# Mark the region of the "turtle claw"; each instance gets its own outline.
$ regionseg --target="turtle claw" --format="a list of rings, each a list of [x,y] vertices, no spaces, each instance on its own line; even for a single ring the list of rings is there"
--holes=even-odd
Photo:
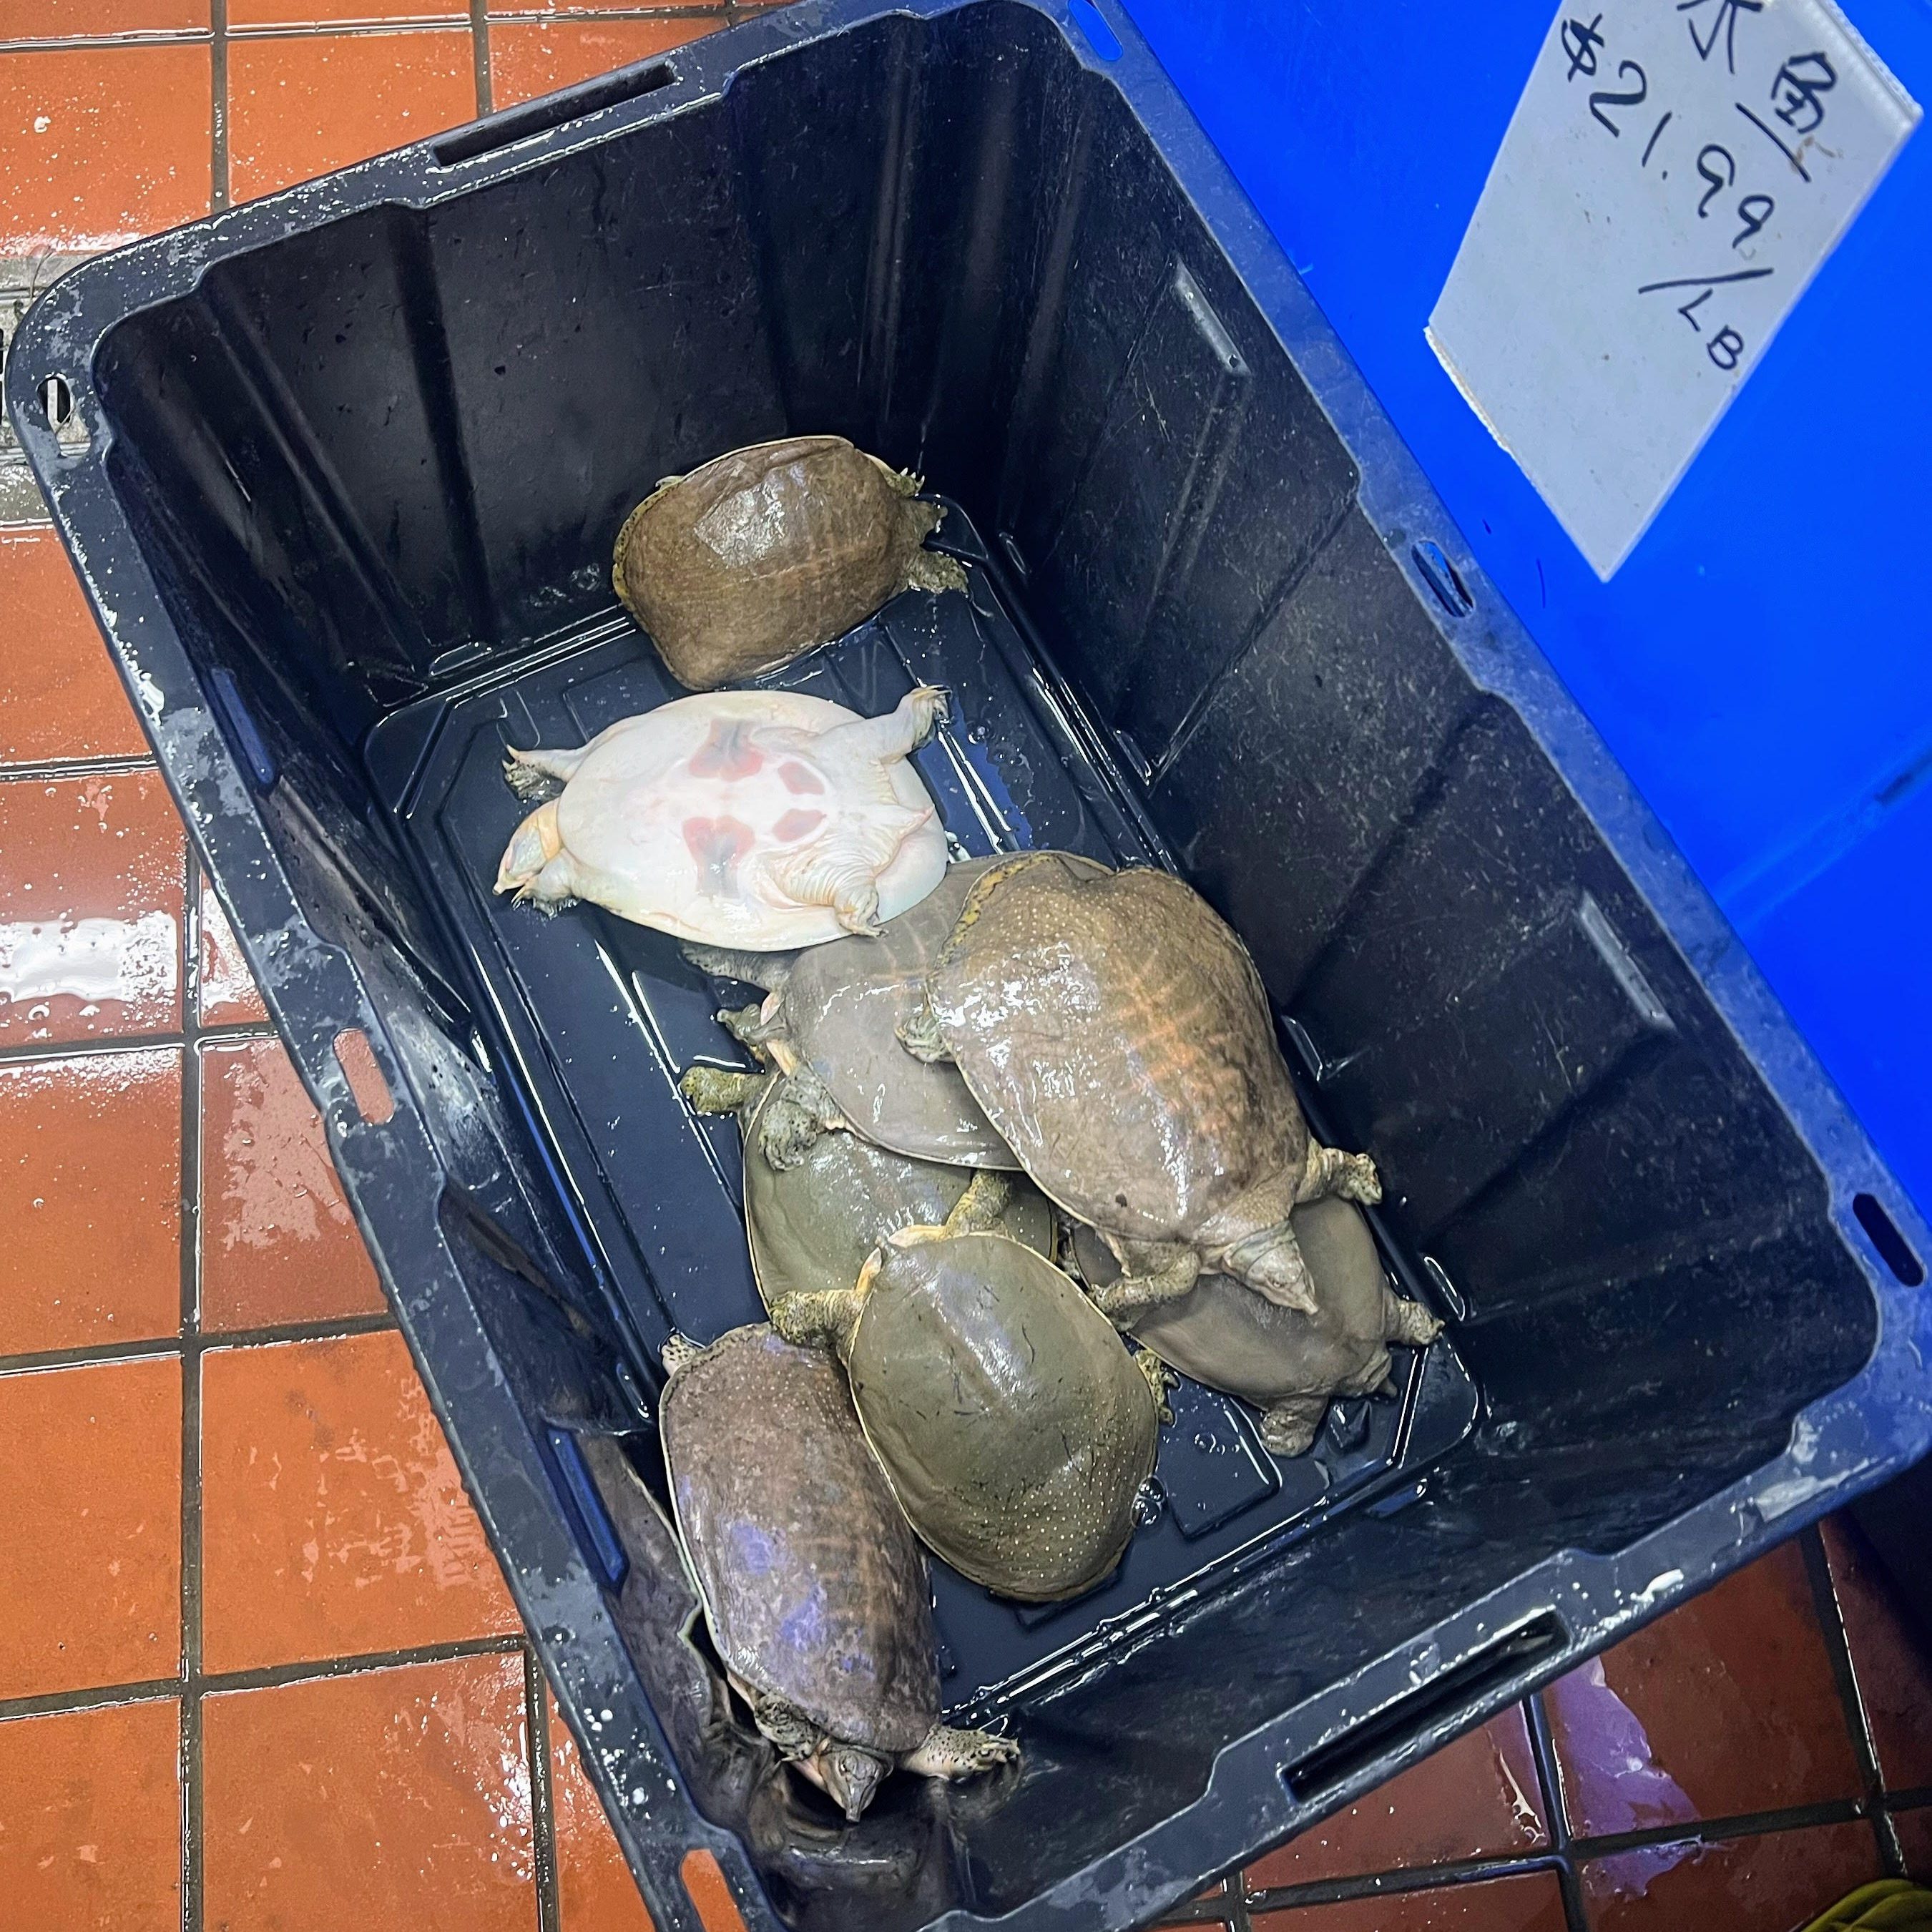
[[[1174,1412],[1167,1399],[1169,1390],[1179,1386],[1180,1378],[1149,1349],[1134,1351],[1136,1364],[1153,1392],[1160,1423],[1170,1426],[1175,1420]]]
[[[928,1064],[943,1064],[952,1058],[936,1016],[928,1002],[922,1000],[916,1009],[898,1022],[895,1031],[902,1045],[913,1058]]]
[[[919,1774],[945,1780],[958,1779],[1020,1760],[1019,1748],[1013,1740],[987,1730],[958,1729],[940,1724],[904,1760],[904,1768]]]

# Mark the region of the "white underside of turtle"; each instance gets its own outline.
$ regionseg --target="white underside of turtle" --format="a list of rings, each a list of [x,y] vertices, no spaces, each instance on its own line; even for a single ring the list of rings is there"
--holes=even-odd
[[[908,758],[946,715],[944,693],[924,686],[910,693],[891,713],[868,719],[825,700],[783,690],[714,692],[686,698],[614,724],[578,750],[512,750],[506,776],[526,796],[557,782],[563,789],[520,824],[505,853],[494,889],[548,909],[586,899],[624,918],[701,944],[755,951],[785,950],[878,929],[879,922],[918,903],[940,882],[947,862],[945,836],[931,799]]]

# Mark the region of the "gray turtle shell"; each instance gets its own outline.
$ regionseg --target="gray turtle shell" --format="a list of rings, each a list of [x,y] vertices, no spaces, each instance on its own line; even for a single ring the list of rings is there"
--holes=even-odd
[[[1028,1601],[1054,1601],[1089,1588],[1113,1569],[1134,1532],[1136,1496],[1154,1469],[1160,1418],[1150,1387],[1111,1325],[1066,1275],[1029,1249],[995,1233],[946,1237],[884,1250],[847,1354],[854,1398],[867,1436],[910,1520],[929,1546],[956,1569],[999,1594]]]
[[[1258,975],[1237,936],[1191,887],[1167,872],[1144,867],[1097,876],[1067,854],[1042,851],[1007,860],[976,882],[927,981],[932,1013],[972,1094],[1042,1190],[1078,1219],[1128,1240],[1190,1241],[1246,1194],[1271,1185],[1291,1200],[1306,1157],[1309,1135],[1278,1049]]]
[[[1204,1273],[1186,1295],[1145,1308],[1130,1323],[1131,1333],[1168,1365],[1210,1388],[1264,1407],[1292,1397],[1365,1394],[1378,1388],[1390,1371],[1389,1340],[1398,1336],[1403,1305],[1393,1292],[1366,1222],[1357,1206],[1330,1196],[1296,1206],[1290,1216],[1314,1285],[1318,1310],[1314,1316],[1277,1305],[1224,1274]],[[1119,1266],[1096,1234],[1082,1226],[1074,1231],[1074,1250],[1082,1276],[1097,1287],[1118,1279]]]
[[[873,1249],[902,1227],[941,1223],[970,1184],[969,1168],[901,1156],[856,1134],[821,1134],[797,1166],[778,1170],[766,1159],[758,1128],[759,1113],[777,1088],[772,1088],[745,1124],[743,1197],[748,1243],[759,1292],[768,1309],[788,1293],[851,1288]],[[1050,1259],[1056,1232],[1051,1207],[1023,1177],[1017,1177],[998,1223],[1000,1229]]]
[[[820,1078],[856,1132],[899,1154],[926,1160],[1012,1172],[1021,1165],[973,1097],[956,1066],[918,1062],[901,1048],[896,1029],[919,1006],[926,975],[952,931],[971,885],[996,860],[986,857],[955,864],[920,904],[887,921],[878,937],[854,935],[800,952],[784,983],[766,1001],[762,1018],[782,1028],[783,1041]]]
[[[823,1352],[795,1347],[762,1324],[734,1330],[670,1378],[662,1394],[660,1419],[668,1481],[679,1529],[712,1637],[729,1671],[752,1690],[782,1697],[832,1737],[886,1754],[911,1751],[939,1720],[939,1692],[928,1578],[920,1549],[868,1448],[838,1364]]]

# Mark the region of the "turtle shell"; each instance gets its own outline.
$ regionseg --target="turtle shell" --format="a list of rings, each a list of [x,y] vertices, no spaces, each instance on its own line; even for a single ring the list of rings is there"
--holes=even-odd
[[[878,938],[850,935],[802,954],[784,982],[765,1003],[763,1018],[783,1030],[773,1046],[782,1060],[788,1051],[816,1072],[857,1132],[900,1154],[923,1159],[1009,1171],[1021,1163],[988,1120],[955,1065],[919,1061],[902,1049],[896,1030],[921,1002],[926,976],[950,937],[972,886],[1003,858],[997,855],[956,863],[920,903],[887,922]],[[1106,868],[1069,854],[1070,864],[1100,874]]]
[[[908,585],[913,560],[944,515],[944,506],[914,500],[916,482],[835,435],[784,438],[733,451],[662,484],[627,518],[616,543],[612,581],[617,596],[650,635],[674,675],[693,691],[752,677],[853,628]]]
[[[669,1487],[680,1535],[714,1644],[730,1673],[753,1690],[780,1696],[832,1737],[887,1754],[909,1751],[925,1739],[939,1718],[939,1696],[929,1582],[920,1550],[865,1442],[837,1362],[821,1351],[796,1348],[761,1324],[734,1330],[670,1378],[662,1397],[660,1420]]]
[[[820,1135],[797,1166],[775,1168],[763,1153],[755,1108],[744,1130],[744,1204],[748,1247],[760,1293],[768,1308],[789,1292],[851,1288],[873,1249],[901,1227],[941,1223],[968,1187],[972,1175],[968,1168],[904,1157],[850,1132]],[[1036,1189],[1019,1178],[1000,1217],[1000,1229],[1048,1258],[1055,1244],[1052,1210]]]
[[[1041,852],[992,868],[976,882],[927,983],[930,1004],[945,1041],[974,1096],[1037,1184],[1076,1218],[1130,1241],[1190,1241],[1220,1212],[1256,1187],[1300,1177],[1309,1135],[1276,1045],[1258,976],[1239,939],[1196,892],[1170,873],[1143,867],[1095,877],[1070,855]]]
[[[800,904],[763,887],[761,862],[858,847],[892,854],[877,876],[882,919],[915,905],[941,880],[947,859],[944,835],[922,783],[908,760],[844,760],[825,754],[824,734],[858,716],[826,700],[788,691],[715,693],[674,700],[610,728],[594,740],[556,802],[557,833],[583,878],[582,894],[624,917],[700,943],[765,950],[814,944],[845,934],[831,906]]]
[[[1312,1316],[1276,1304],[1224,1274],[1204,1273],[1186,1294],[1142,1310],[1130,1324],[1130,1332],[1168,1365],[1204,1385],[1265,1408],[1292,1396],[1361,1395],[1377,1388],[1390,1371],[1390,1310],[1398,1306],[1366,1221],[1353,1203],[1331,1196],[1299,1204],[1290,1216],[1313,1282],[1319,1311]],[[1096,1287],[1117,1280],[1120,1269],[1103,1243],[1090,1228],[1074,1231],[1074,1250],[1082,1276]]]
[[[870,1443],[915,1530],[947,1563],[999,1595],[1045,1602],[1077,1594],[1102,1580],[1118,1562],[1134,1532],[1136,1497],[1154,1468],[1159,1416],[1150,1387],[1109,1323],[1065,1274],[1028,1248],[995,1233],[976,1233],[884,1247],[846,1354],[854,1402]]]

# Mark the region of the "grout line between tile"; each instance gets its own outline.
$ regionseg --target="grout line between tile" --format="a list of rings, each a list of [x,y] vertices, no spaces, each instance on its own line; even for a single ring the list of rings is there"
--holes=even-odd
[[[181,1697],[183,1687],[179,1675],[166,1678],[145,1680],[124,1684],[90,1687],[76,1690],[40,1694],[0,1699],[0,1722],[44,1715],[66,1714],[118,1705]]]
[[[158,46],[195,45],[208,43],[211,34],[204,28],[135,30],[122,33],[92,35],[66,35],[0,39],[0,53],[84,50],[92,51]]]
[[[296,1662],[242,1670],[203,1672],[199,1688],[202,1696],[285,1688],[294,1684],[325,1681],[379,1670],[410,1667],[483,1656],[521,1654],[526,1640],[518,1634],[458,1640],[406,1649]]]
[[[1229,1897],[1228,1923],[1233,1932],[1250,1932],[1250,1919],[1246,1895],[1245,1870],[1237,1870],[1228,1879]]]
[[[1590,1932],[1580,1876],[1570,1851],[1573,1840],[1553,1736],[1540,1691],[1532,1691],[1522,1702],[1532,1745],[1545,1816],[1569,1932]]]
[[[744,14],[727,4],[727,0],[698,0],[698,3],[688,5],[610,7],[590,11],[516,8],[488,9],[486,19],[496,25],[532,25],[594,26],[611,20],[718,19],[746,17]],[[480,16],[488,6],[488,0],[472,0]],[[770,10],[755,8],[748,10],[754,14]]]
[[[1826,1646],[1864,1790],[1865,1808],[1871,1816],[1881,1855],[1890,1876],[1904,1876],[1904,1852],[1892,1820],[1882,1808],[1883,1782],[1875,1744],[1858,1684],[1856,1670],[1820,1529],[1814,1523],[1802,1532],[1798,1539],[1817,1620]]]
[[[543,1671],[533,1646],[526,1641],[524,1646],[526,1714],[531,1786],[532,1840],[539,1932],[562,1932],[546,1688]]]
[[[1565,1860],[1554,1852],[1501,1858],[1478,1858],[1352,1878],[1316,1881],[1292,1887],[1274,1888],[1256,1893],[1245,1900],[1250,1914],[1272,1912],[1302,1906],[1401,1894],[1542,1871],[1562,1871]]]
[[[178,1354],[191,1360],[212,1351],[337,1340],[392,1330],[398,1325],[393,1314],[385,1312],[342,1316],[282,1326],[194,1333],[70,1349],[0,1357],[0,1376],[111,1364]]]
[[[491,70],[488,0],[470,0],[470,14],[478,116],[486,116],[493,112],[494,86]]]
[[[218,214],[231,206],[230,152],[227,0],[210,0],[213,40],[212,56],[211,174],[211,209]]]
[[[0,784],[15,782],[46,783],[75,780],[88,777],[122,776],[158,770],[152,756],[136,755],[122,757],[104,755],[80,758],[0,765]],[[0,46],[0,52],[8,50]]]
[[[470,22],[467,12],[460,10],[435,16],[409,19],[254,25],[231,24],[226,35],[230,44],[269,40],[321,38],[362,37],[428,33],[459,33],[466,32]]]
[[[150,1034],[105,1035],[74,1041],[36,1041],[0,1048],[0,1066],[128,1052],[147,1052],[185,1046],[187,1036],[182,1033],[170,1031]],[[250,1021],[196,1026],[196,1036],[202,1042],[251,1040],[277,1037],[272,1023]]]
[[[182,1786],[182,1906],[183,1932],[202,1932],[203,1921],[203,1789],[200,1686],[202,1635],[201,1420],[198,1259],[200,1186],[200,1058],[194,1036],[200,1006],[200,901],[199,858],[190,842],[185,851],[180,981],[184,1032],[182,1073],[180,1298],[182,1390],[181,1594],[182,1694],[180,1709]]]

